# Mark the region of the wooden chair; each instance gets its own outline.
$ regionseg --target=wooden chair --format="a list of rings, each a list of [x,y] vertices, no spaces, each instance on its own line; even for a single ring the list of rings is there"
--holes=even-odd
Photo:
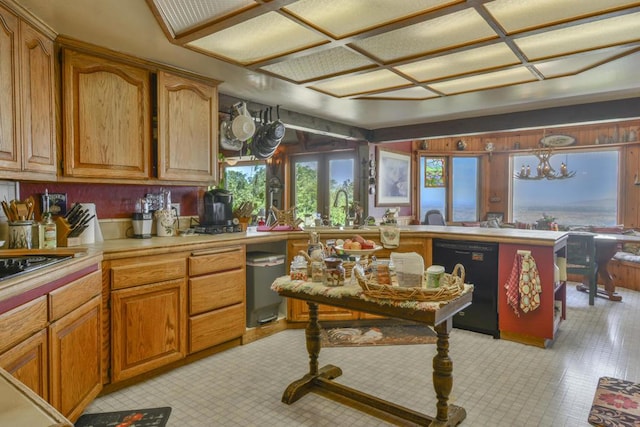
[[[567,274],[583,275],[582,284],[578,285],[577,289],[581,291],[585,291],[589,293],[589,305],[594,305],[595,297],[597,290],[597,269],[595,249],[595,234],[586,232],[571,232],[568,237],[567,246],[567,267],[566,265]]]

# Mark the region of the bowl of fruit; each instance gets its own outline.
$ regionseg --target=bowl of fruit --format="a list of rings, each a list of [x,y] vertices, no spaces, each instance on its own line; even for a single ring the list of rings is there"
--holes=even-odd
[[[337,239],[335,248],[337,253],[339,254],[343,253],[349,255],[369,255],[383,248],[381,246],[376,244],[374,241],[365,239],[361,235],[356,235],[351,239],[346,239],[342,241],[338,240]]]

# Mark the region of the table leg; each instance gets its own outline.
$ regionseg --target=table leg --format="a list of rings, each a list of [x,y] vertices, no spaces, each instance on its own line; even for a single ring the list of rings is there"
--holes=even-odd
[[[325,365],[322,369],[318,369],[318,359],[321,347],[321,334],[320,325],[318,321],[318,303],[308,302],[309,310],[309,322],[305,330],[306,345],[309,356],[309,373],[289,385],[282,396],[282,402],[289,404],[293,403],[312,390],[315,384],[316,378],[322,378],[333,379],[343,374],[341,369],[333,365]]]
[[[449,356],[449,334],[452,328],[452,319],[450,318],[433,327],[437,334],[437,352],[433,359],[433,383],[437,398],[437,414],[432,426],[445,425],[456,425],[466,418],[466,412],[464,408],[448,404],[448,400],[453,386],[453,363]]]
[[[621,301],[622,297],[615,292],[615,286],[613,278],[608,269],[609,262],[615,254],[617,250],[617,243],[615,240],[607,239],[601,239],[595,238],[596,248],[596,253],[597,275],[601,280],[604,288],[604,292],[598,290],[597,293],[608,298],[612,301]]]

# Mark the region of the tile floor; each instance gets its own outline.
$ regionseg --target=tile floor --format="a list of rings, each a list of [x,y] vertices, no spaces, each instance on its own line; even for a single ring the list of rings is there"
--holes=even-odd
[[[567,317],[553,346],[546,350],[454,328],[451,335],[450,354],[454,364],[454,385],[449,402],[466,408],[467,418],[461,425],[476,427],[588,426],[587,419],[599,376],[610,376],[640,382],[639,348],[640,340],[640,293],[618,288],[623,300],[620,304],[597,297],[595,306],[588,306],[588,296],[568,286]],[[87,408],[86,413],[163,406],[173,407],[168,426],[387,426],[391,424],[311,392],[293,405],[282,404],[280,399],[287,385],[309,371],[303,330],[288,330],[246,345],[241,346],[182,367],[142,383],[98,398]],[[404,346],[345,348],[324,348],[320,355],[320,366],[330,363],[340,366],[344,373],[339,380],[345,384],[425,413],[434,415],[436,402],[431,380],[431,363],[435,345],[408,345]]]

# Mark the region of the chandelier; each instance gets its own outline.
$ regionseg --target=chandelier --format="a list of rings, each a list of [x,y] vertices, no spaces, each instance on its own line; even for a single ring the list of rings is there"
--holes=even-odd
[[[550,164],[550,159],[553,153],[551,148],[547,148],[545,149],[539,149],[534,151],[533,154],[537,157],[539,162],[534,173],[532,173],[530,165],[522,165],[520,171],[513,176],[516,178],[526,180],[538,180],[545,179],[549,180],[566,179],[575,176],[576,172],[574,171],[568,171],[567,164],[561,161],[560,170],[556,171]]]

